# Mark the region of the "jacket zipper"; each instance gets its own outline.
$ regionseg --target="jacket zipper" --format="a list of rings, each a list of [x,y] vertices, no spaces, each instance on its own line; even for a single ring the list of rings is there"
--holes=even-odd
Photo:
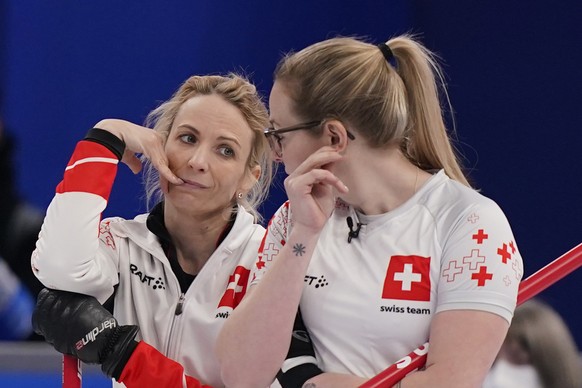
[[[172,344],[172,335],[174,330],[176,317],[182,314],[185,300],[185,294],[181,293],[178,300],[174,315],[172,319],[168,336],[165,354],[168,357],[172,358],[175,356],[169,352],[173,349]]]
[[[183,307],[185,299],[185,297],[184,293],[181,293],[175,310],[175,316],[177,316],[181,315],[183,311]]]

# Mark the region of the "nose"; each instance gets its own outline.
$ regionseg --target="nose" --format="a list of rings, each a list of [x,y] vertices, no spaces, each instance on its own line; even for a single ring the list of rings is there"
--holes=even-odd
[[[193,152],[188,161],[188,165],[192,168],[199,171],[207,171],[209,164],[209,152],[202,147],[197,147]]]

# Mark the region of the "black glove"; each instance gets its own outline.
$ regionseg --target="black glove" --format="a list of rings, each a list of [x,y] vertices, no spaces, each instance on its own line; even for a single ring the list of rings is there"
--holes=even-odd
[[[119,326],[112,314],[108,311],[93,297],[76,293],[52,290],[45,288],[39,293],[36,306],[32,318],[32,322],[35,332],[45,337],[46,341],[54,346],[57,351],[74,356],[86,363],[93,364],[102,364],[101,369],[108,377],[118,378],[138,343],[134,339],[139,329],[136,325]]]

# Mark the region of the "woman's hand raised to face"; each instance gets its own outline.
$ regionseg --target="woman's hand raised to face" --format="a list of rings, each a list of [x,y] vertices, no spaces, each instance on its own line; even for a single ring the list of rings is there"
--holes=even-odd
[[[152,164],[159,172],[161,177],[174,184],[183,184],[182,180],[173,174],[168,165],[168,160],[165,153],[162,136],[156,132],[150,129],[124,120],[114,119],[104,119],[97,123],[94,127],[110,132],[119,138],[125,143],[126,147],[124,154],[121,161],[127,165],[133,173],[138,174],[141,170],[143,165],[135,153],[140,153],[150,160]]]
[[[341,193],[347,193],[348,189],[342,181],[329,170],[329,166],[343,157],[333,147],[324,146],[311,155],[296,168],[285,180],[285,187],[291,206],[294,225],[302,225],[317,232],[322,229],[332,212],[335,205],[334,189]]]

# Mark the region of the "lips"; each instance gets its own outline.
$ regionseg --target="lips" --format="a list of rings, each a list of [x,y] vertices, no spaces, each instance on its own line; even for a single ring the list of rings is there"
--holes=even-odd
[[[184,179],[182,178],[183,182],[184,180],[184,185],[186,185],[188,187],[198,188],[201,189],[206,189],[210,187],[195,181]]]

